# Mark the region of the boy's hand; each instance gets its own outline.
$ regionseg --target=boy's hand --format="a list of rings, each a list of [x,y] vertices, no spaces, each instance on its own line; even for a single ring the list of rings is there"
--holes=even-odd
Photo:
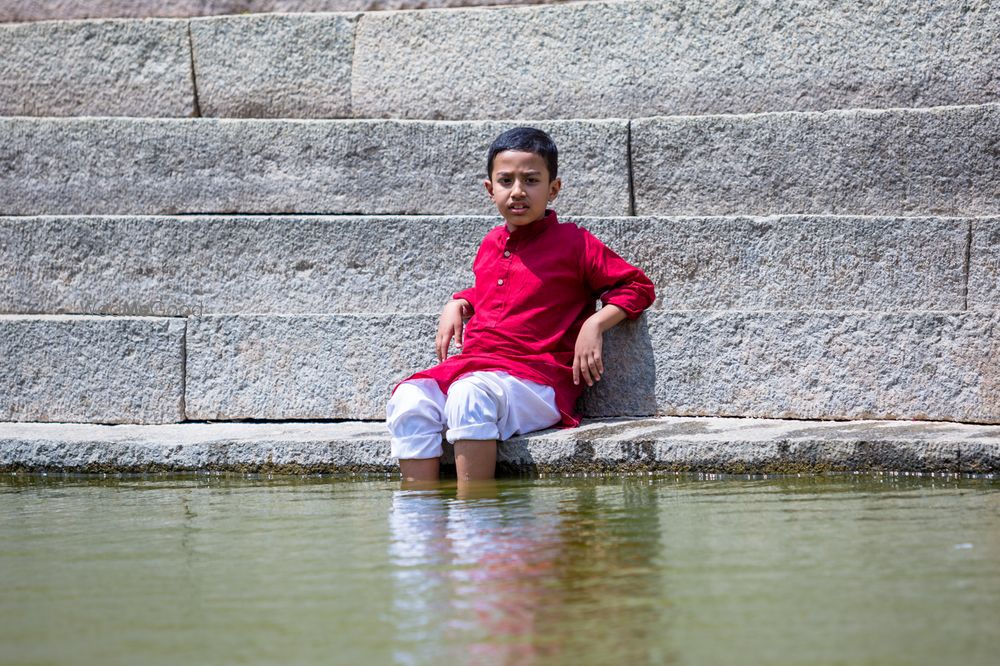
[[[599,381],[604,371],[602,355],[603,335],[600,324],[595,319],[591,318],[584,323],[577,337],[573,365],[573,378],[574,384],[579,384],[582,377],[588,386],[593,386],[594,382]]]
[[[435,341],[435,348],[439,363],[447,358],[450,343],[453,337],[457,347],[461,347],[464,327],[463,312],[468,302],[464,299],[453,299],[446,304],[442,312]]]
[[[600,381],[604,368],[602,355],[603,333],[618,324],[626,318],[626,312],[620,307],[609,303],[592,315],[585,321],[579,333],[576,341],[573,368],[573,378],[574,384],[580,384],[581,376],[588,386],[593,386],[594,382]]]

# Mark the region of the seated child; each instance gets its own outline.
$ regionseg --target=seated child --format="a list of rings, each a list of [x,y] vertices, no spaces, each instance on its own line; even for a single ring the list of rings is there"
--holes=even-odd
[[[459,481],[494,478],[497,440],[559,424],[571,427],[580,423],[574,406],[585,385],[592,386],[604,372],[601,334],[626,318],[635,319],[654,301],[653,285],[641,270],[627,263],[595,237],[575,224],[560,223],[548,206],[560,192],[556,146],[546,132],[522,126],[500,134],[489,147],[485,188],[505,222],[487,233],[474,261],[475,286],[455,294],[442,312],[435,344],[439,365],[417,373],[397,385],[386,409],[393,456],[399,459],[404,481],[437,480],[443,433],[454,446]],[[453,338],[461,353],[448,357]],[[604,305],[596,311],[597,297]]]

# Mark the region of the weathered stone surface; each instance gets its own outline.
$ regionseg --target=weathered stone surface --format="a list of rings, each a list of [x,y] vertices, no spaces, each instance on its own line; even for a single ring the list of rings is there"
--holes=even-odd
[[[605,472],[668,471],[754,473],[820,472],[837,470],[868,471],[994,473],[1000,470],[1000,427],[945,423],[869,421],[829,422],[669,417],[654,419],[593,421],[575,429],[547,431],[501,443],[498,453],[500,469],[554,473],[590,471]],[[389,456],[388,434],[382,422],[306,423],[197,423],[148,426],[125,425],[113,426],[66,424],[0,424],[0,471],[28,470],[112,472],[213,470],[247,472],[397,472],[399,464]]]
[[[186,21],[149,20],[130,21],[58,22],[16,25],[0,25],[0,116],[192,116],[195,111],[195,95],[191,67],[191,52]]]
[[[862,418],[950,420],[1000,424],[1000,313],[909,313],[696,311],[692,312],[654,312],[634,323],[613,330],[605,346],[606,378],[584,399],[583,408],[590,416],[635,415],[653,412],[668,415],[698,415],[785,418],[857,419]]]
[[[623,117],[684,114],[733,113],[866,107],[915,107],[992,102],[1000,96],[996,63],[1000,61],[1000,10],[988,3],[957,3],[935,0],[917,5],[880,0],[863,4],[848,2],[744,3],[737,0],[714,0],[696,3],[652,0],[641,2],[609,2],[488,10],[409,12],[365,15],[359,24],[353,86],[356,117],[462,118]],[[503,35],[502,63],[498,67],[496,40]]]
[[[66,214],[251,213],[485,214],[496,212],[482,187],[488,144],[513,122],[442,122],[319,120],[112,119],[108,118],[54,119],[0,118],[0,202],[0,215]],[[560,209],[568,214],[628,215],[627,124],[623,121],[549,121],[539,124],[562,146],[560,172],[564,185]]]
[[[7,316],[0,318],[0,420],[21,421],[71,421],[97,423],[165,423],[183,420],[184,408],[183,362],[185,323],[183,319],[70,316]]]
[[[781,473],[834,471],[991,472],[1000,467],[1000,430],[995,426],[909,421],[791,421],[785,420],[665,417],[639,420],[619,419],[586,422],[578,429],[548,431],[510,440],[499,447],[498,462],[501,467],[549,472],[619,472],[653,470],[736,473]]]
[[[598,218],[575,218],[629,261],[645,270],[657,287],[657,308],[672,310],[701,309],[778,310],[964,310],[962,294],[965,276],[965,248],[970,221],[961,219],[794,216],[761,217]]]
[[[636,215],[702,215],[808,213],[887,215],[994,215],[1000,212],[1000,162],[996,138],[1000,133],[1000,105],[988,104],[979,106],[881,111],[856,110],[819,113],[781,113],[741,116],[666,117],[639,119],[630,123]]]
[[[275,470],[288,471],[387,471],[398,463],[390,457],[388,434],[383,423],[372,422],[334,423],[193,423],[148,426],[130,425],[106,426],[71,424],[0,424],[0,469],[57,469],[87,471],[196,470],[231,470],[236,471]]]
[[[995,311],[1000,310],[1000,218],[984,218],[972,221],[970,248],[968,294],[968,305],[969,309]]]
[[[316,316],[217,316],[192,317],[188,321],[187,345],[186,412],[189,419],[227,420],[245,418],[268,419],[376,419],[385,417],[385,404],[395,383],[417,370],[435,364],[433,344],[437,318],[429,315]]]
[[[581,407],[587,416],[697,415],[784,418],[854,418],[921,419],[1000,423],[1000,313],[896,313],[835,312],[659,311],[615,328],[605,343],[606,377],[582,399]],[[188,328],[187,416],[193,419],[381,418],[392,385],[407,375],[434,363],[432,347],[437,315],[218,316],[193,317]]]
[[[351,75],[356,14],[329,15],[267,15],[191,20],[190,26],[200,109],[202,116],[276,118],[285,117],[308,118],[341,118],[351,116]]]
[[[0,0],[0,22],[105,18],[185,17],[272,12],[322,12],[418,9],[429,7],[456,7],[490,5],[552,4],[566,0],[141,0],[51,0]]]
[[[0,217],[0,312],[187,316],[217,313],[365,313],[436,312],[453,293],[472,284],[471,264],[482,236],[499,221],[499,217],[283,217],[87,217]],[[964,310],[965,260],[970,220],[931,218],[768,217],[758,218],[569,218],[589,229],[629,261],[644,268],[658,289],[657,309]]]
[[[483,235],[499,222],[499,217],[356,217],[352,216],[258,217],[30,217],[0,218],[0,312],[79,313],[186,316],[216,313],[384,313],[437,311],[451,294],[472,284],[471,264]]]

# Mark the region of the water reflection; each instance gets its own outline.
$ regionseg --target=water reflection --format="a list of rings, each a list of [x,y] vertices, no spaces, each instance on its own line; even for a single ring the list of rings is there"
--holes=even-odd
[[[501,479],[497,485],[466,489],[448,485],[401,489],[396,481],[210,478],[90,479],[0,477],[0,663],[125,664],[138,653],[149,666],[183,663],[304,664],[661,664],[952,664],[993,666],[1000,637],[1000,485],[996,480],[846,476],[775,479]]]
[[[670,662],[670,655],[650,652],[652,645],[663,645],[670,611],[660,598],[657,561],[660,540],[659,517],[653,487],[636,484],[546,486],[488,483],[399,489],[394,496],[390,521],[391,533],[390,556],[395,567],[395,618],[401,640],[394,659],[401,664],[428,663],[443,660],[482,664],[653,662]],[[651,631],[660,639],[649,641]]]

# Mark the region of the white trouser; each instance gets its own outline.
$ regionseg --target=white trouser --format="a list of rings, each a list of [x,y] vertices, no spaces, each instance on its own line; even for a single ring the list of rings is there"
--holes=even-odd
[[[551,387],[514,377],[504,372],[492,371],[477,371],[464,376],[451,384],[447,395],[442,392],[435,380],[424,378],[407,381],[397,387],[387,406],[387,424],[391,434],[391,451],[393,457],[404,459],[422,459],[438,457],[442,454],[442,434],[451,442],[462,440],[504,440],[518,433],[523,434],[548,427],[560,421],[561,415],[555,404],[555,391]]]

